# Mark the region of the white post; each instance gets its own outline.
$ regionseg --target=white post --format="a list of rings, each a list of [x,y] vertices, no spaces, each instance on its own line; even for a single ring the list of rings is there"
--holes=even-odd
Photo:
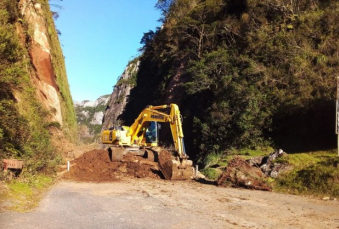
[[[197,177],[198,173],[198,165],[196,165],[195,168],[195,177]]]
[[[67,171],[71,170],[70,169],[70,161],[67,161]]]
[[[339,76],[337,76],[336,82],[337,86],[336,97],[336,133],[338,136],[338,147],[337,145],[338,151],[338,157],[339,155]]]

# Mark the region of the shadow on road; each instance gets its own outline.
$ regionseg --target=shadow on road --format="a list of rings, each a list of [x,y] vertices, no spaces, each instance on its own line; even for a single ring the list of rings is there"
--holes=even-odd
[[[203,184],[213,185],[216,186],[217,185],[216,181],[207,180],[203,178],[198,178],[200,179],[195,179],[195,181],[196,181]]]

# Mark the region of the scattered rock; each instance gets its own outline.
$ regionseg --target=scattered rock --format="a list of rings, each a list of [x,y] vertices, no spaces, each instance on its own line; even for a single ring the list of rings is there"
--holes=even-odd
[[[271,191],[272,189],[267,183],[265,179],[267,177],[271,177],[275,178],[279,176],[282,172],[285,172],[293,168],[291,166],[274,162],[274,160],[278,158],[287,155],[282,149],[276,150],[278,151],[273,152],[267,156],[254,157],[245,161],[239,157],[232,159],[225,170],[221,175],[216,181],[217,185],[225,186],[230,183],[232,186]]]
[[[201,171],[196,171],[195,175],[195,179],[198,179],[196,180],[200,179],[204,179],[207,177],[200,172]]]
[[[281,149],[278,150],[265,157],[259,156],[261,157],[255,157],[248,160],[246,161],[252,166],[254,166],[260,168],[263,173],[267,176],[273,177],[274,178],[278,177],[280,173],[285,172],[291,169],[292,169],[292,167],[288,165],[278,164],[280,163],[274,163],[273,161],[278,158],[286,155],[286,153]]]
[[[262,164],[262,162],[264,158],[263,156],[258,156],[260,157],[255,157],[248,160],[247,162],[252,166],[260,167]]]
[[[268,174],[266,174],[273,178],[277,178],[281,173],[286,172],[292,169],[292,166],[288,165],[281,164],[277,163],[273,163],[271,167],[270,173],[269,171]]]

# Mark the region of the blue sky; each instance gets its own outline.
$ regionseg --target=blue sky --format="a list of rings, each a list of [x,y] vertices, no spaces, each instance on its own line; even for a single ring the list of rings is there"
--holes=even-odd
[[[88,0],[84,1],[76,0],[50,0],[50,4],[56,4],[62,6],[62,10],[52,6],[51,10],[59,12],[60,17],[55,21],[57,29],[63,34],[59,37],[65,58],[68,79],[72,96],[74,101],[90,100],[94,100],[102,95],[111,94],[118,77],[122,74],[128,62],[139,54],[137,49],[141,47],[140,41],[144,33],[150,30],[155,30],[157,26],[162,25],[158,21],[161,15],[160,11],[154,8],[157,0]]]

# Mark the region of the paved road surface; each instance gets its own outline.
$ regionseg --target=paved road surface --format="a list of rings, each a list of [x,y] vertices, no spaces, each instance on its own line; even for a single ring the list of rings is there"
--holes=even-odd
[[[128,179],[123,181],[112,183],[80,183],[64,181],[58,183],[50,190],[37,208],[29,213],[4,212],[0,214],[0,228],[23,228],[27,229],[34,228],[119,228],[142,229],[163,228],[178,229],[193,228],[200,229],[211,228],[215,229],[222,228],[339,228],[339,201],[326,201],[289,195],[285,195],[267,192],[217,187],[192,181],[173,181],[142,179]]]

